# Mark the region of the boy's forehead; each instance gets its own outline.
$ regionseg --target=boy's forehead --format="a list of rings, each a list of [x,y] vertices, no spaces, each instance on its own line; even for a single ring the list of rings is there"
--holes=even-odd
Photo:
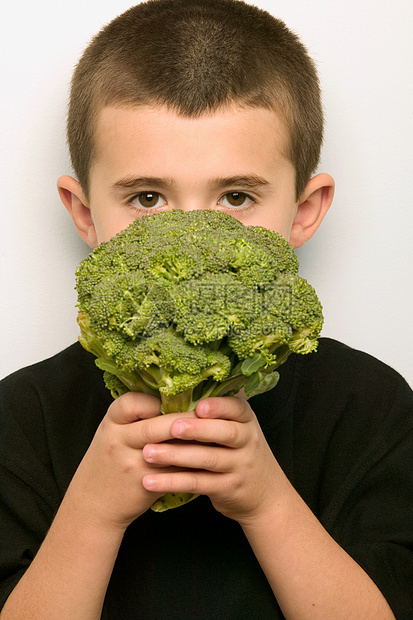
[[[178,114],[165,106],[105,106],[98,113],[95,128],[95,160],[105,158],[108,154],[123,156],[129,154],[135,156],[144,149],[147,153],[156,149],[160,152],[172,150],[175,145],[177,157],[179,152],[183,155],[195,149],[201,153],[226,148],[234,153],[248,149],[252,156],[262,154],[263,150],[270,150],[272,156],[284,157],[289,160],[289,137],[284,119],[276,111],[261,107],[247,107],[239,105],[232,105],[195,117],[189,117]]]

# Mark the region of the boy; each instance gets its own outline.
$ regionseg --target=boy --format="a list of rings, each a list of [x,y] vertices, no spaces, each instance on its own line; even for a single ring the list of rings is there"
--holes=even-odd
[[[393,371],[373,359],[333,341],[321,339],[318,353],[303,358],[291,357],[281,369],[280,383],[272,392],[252,398],[214,398],[200,402],[195,413],[159,415],[159,400],[149,395],[129,393],[112,402],[92,357],[76,344],[55,357],[5,379],[1,391],[1,586],[2,618],[306,618],[413,618],[413,525],[411,520],[413,395],[405,382]],[[69,145],[77,179],[65,176],[58,180],[59,193],[81,237],[93,248],[126,227],[134,218],[175,208],[224,210],[248,225],[263,225],[284,235],[297,248],[315,233],[332,201],[334,184],[329,174],[312,175],[318,162],[323,124],[317,75],[304,47],[281,23],[262,11],[235,0],[155,0],[134,7],[107,26],[87,48],[74,74],[68,124]],[[147,510],[156,498],[169,491],[196,492],[202,497],[182,508],[158,515]]]

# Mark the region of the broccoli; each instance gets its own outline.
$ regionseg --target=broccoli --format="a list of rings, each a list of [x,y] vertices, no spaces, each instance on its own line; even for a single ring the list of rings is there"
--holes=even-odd
[[[114,399],[131,389],[160,396],[162,413],[193,411],[200,399],[212,396],[234,395],[243,387],[248,398],[274,388],[279,378],[277,369],[291,353],[305,354],[316,350],[318,337],[323,323],[322,308],[314,289],[298,275],[298,262],[292,247],[281,235],[261,227],[245,226],[230,215],[211,210],[189,211],[174,210],[136,219],[131,225],[107,242],[101,243],[79,266],[76,272],[80,334],[79,340],[83,347],[95,355],[97,366],[104,371],[104,381]],[[158,512],[185,503],[194,496],[186,494],[167,494],[153,505]]]

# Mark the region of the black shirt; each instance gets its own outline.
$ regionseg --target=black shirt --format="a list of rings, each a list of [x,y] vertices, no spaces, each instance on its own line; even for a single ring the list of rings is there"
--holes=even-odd
[[[330,339],[320,339],[319,352],[305,356],[291,356],[280,370],[281,380],[273,390],[250,400],[273,452],[293,485],[334,539],[362,566],[383,592],[398,620],[413,619],[413,392],[396,372],[373,358]],[[53,358],[14,373],[0,383],[0,607],[29,564],[45,536],[66,489],[112,399],[103,384],[101,371],[96,368],[93,356],[75,344]],[[109,585],[102,617],[109,620],[131,620],[135,618],[220,620],[284,618],[239,524],[215,511],[207,497],[200,497],[186,506],[163,513],[146,512],[127,528]]]

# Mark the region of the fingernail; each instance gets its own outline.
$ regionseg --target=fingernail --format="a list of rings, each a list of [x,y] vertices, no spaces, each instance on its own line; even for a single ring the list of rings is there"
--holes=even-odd
[[[209,406],[208,402],[204,401],[200,401],[197,405],[196,409],[196,413],[202,415],[207,415],[209,411]]]
[[[144,457],[146,461],[152,461],[154,458],[156,452],[154,448],[152,447],[147,447],[146,445],[144,452]]]
[[[147,490],[151,490],[155,485],[155,478],[149,475],[145,476],[144,477],[142,480],[144,486]]]
[[[178,436],[182,435],[185,431],[185,423],[180,421],[176,421],[173,425],[173,432],[174,436]]]

